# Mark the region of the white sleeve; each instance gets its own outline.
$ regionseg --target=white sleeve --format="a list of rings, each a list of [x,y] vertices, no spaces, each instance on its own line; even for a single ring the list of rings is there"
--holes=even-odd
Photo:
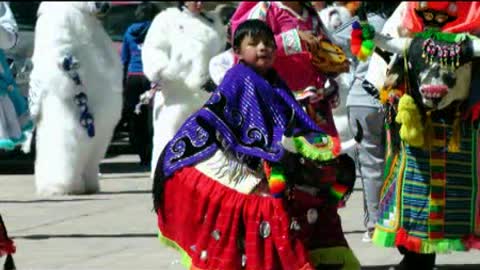
[[[162,72],[168,65],[169,61],[169,52],[171,46],[168,35],[168,17],[165,11],[155,17],[149,29],[145,38],[142,50],[142,59],[144,75],[152,82],[156,82],[160,81]]]
[[[210,76],[214,82],[217,86],[220,84],[223,79],[223,78],[226,73],[234,64],[234,58],[233,49],[229,49],[229,50],[223,52],[215,56],[210,60],[209,67],[209,72]]]
[[[364,79],[371,83],[379,90],[382,88],[385,82],[387,75],[389,63],[387,63],[376,53],[374,53],[370,61],[368,69]],[[407,6],[407,2],[402,2],[390,17],[385,23],[382,29],[381,33],[395,38],[400,37],[399,30],[402,24],[403,15],[405,11]],[[392,61],[394,58],[392,56]]]
[[[0,49],[9,49],[15,46],[17,41],[18,35],[18,27],[12,12],[9,6],[8,2],[0,2]]]

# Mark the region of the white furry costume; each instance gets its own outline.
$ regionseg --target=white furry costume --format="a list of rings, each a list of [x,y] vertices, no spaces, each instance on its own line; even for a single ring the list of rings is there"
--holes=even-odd
[[[34,67],[31,74],[30,88],[31,110],[37,125],[37,153],[35,165],[35,174],[37,193],[42,195],[94,193],[99,191],[98,175],[100,161],[104,156],[112,136],[113,130],[120,117],[122,102],[122,70],[119,56],[113,46],[112,41],[96,16],[104,3],[100,2],[42,2],[39,8],[36,27],[34,52],[32,59]],[[78,60],[78,74],[82,80],[83,90],[88,97],[88,110],[94,118],[95,132],[94,137],[89,137],[86,130],[80,123],[80,109],[73,100],[80,89],[63,69],[59,63],[69,54]]]
[[[142,53],[142,58],[144,73],[151,82],[161,83],[161,91],[157,92],[154,101],[153,122],[154,130],[152,162],[152,177],[155,170],[157,161],[164,147],[188,116],[202,106],[210,94],[200,89],[209,78],[208,67],[210,59],[222,50],[225,43],[224,27],[218,17],[208,14],[213,23],[199,15],[194,15],[185,8],[182,12],[176,6],[167,9],[156,16],[146,36]]]
[[[338,29],[338,28],[352,19],[351,13],[350,12],[346,7],[342,6],[332,6],[322,9],[319,13],[319,15],[327,30],[331,33]]]

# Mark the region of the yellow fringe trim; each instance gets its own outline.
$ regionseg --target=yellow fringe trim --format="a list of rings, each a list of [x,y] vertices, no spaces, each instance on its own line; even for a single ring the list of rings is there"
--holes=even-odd
[[[395,121],[401,125],[400,132],[400,136],[402,140],[415,147],[422,147],[424,144],[423,128],[421,122],[421,116],[413,98],[409,94],[405,94],[399,99],[398,112]]]
[[[192,269],[192,260],[188,254],[175,242],[163,236],[160,230],[158,232],[158,237],[161,243],[169,247],[174,249],[178,252],[180,253],[181,257],[180,261],[183,266],[188,269]]]

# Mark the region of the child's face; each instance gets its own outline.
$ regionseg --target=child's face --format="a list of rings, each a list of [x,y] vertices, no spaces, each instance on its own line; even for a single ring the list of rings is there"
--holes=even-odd
[[[187,1],[186,0],[185,5],[189,10],[191,12],[195,14],[197,14],[201,12],[203,8],[203,3],[200,1]]]
[[[250,36],[246,36],[242,41],[240,47],[235,50],[241,60],[247,64],[252,67],[261,74],[265,74],[268,70],[272,68],[275,58],[275,45],[274,40],[270,41],[263,39],[255,39]]]

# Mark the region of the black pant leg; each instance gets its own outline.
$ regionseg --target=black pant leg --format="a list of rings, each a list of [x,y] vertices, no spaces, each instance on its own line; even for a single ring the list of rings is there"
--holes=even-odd
[[[142,94],[150,88],[150,83],[146,77],[142,75],[131,75],[127,77],[126,105],[128,112],[129,134],[130,142],[139,156],[142,165],[148,165],[151,159],[153,132],[152,123],[150,123],[149,113],[150,109],[148,105],[142,106],[139,114],[134,113],[136,104],[138,104],[140,95]]]

